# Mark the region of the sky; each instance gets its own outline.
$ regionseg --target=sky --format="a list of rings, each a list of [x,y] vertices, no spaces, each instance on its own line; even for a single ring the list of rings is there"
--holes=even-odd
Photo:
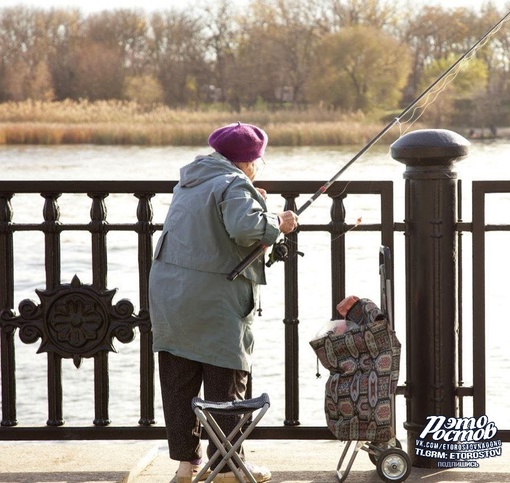
[[[8,7],[17,5],[34,6],[46,8],[57,7],[71,7],[78,8],[85,13],[104,10],[110,10],[122,8],[126,8],[131,9],[140,8],[148,11],[168,9],[172,7],[176,7],[180,8],[187,5],[200,3],[200,0],[93,0],[0,0],[0,7]],[[449,8],[468,6],[476,10],[480,8],[488,0],[422,0],[417,2],[417,4],[440,5]],[[510,0],[491,0],[500,9],[507,6],[510,11]],[[233,0],[234,3],[241,6],[249,3],[249,0]]]

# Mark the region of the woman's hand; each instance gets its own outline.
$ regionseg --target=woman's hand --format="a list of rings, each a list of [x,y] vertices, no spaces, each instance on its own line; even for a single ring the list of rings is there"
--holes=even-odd
[[[293,211],[289,210],[278,214],[278,218],[280,222],[279,229],[282,233],[287,234],[293,231],[297,228],[298,224],[298,217]]]
[[[267,201],[267,192],[266,190],[262,188],[256,187],[256,189],[265,201],[266,199]]]

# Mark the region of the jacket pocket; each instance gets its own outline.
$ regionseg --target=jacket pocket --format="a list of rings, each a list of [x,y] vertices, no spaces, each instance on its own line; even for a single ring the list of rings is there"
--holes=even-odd
[[[163,232],[157,243],[154,253],[154,259],[158,259],[162,249],[164,243],[166,238],[167,232]]]
[[[246,290],[243,298],[244,302],[243,321],[246,323],[252,323],[255,315],[255,309],[258,301],[259,293],[259,288],[257,284],[249,280],[245,280],[245,288]]]

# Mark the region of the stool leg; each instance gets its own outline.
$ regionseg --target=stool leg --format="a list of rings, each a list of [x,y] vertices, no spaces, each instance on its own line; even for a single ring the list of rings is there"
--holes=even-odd
[[[249,483],[256,483],[255,479],[238,453],[244,441],[254,429],[269,408],[268,402],[262,406],[257,414],[243,432],[241,430],[251,417],[256,409],[247,410],[236,426],[227,437],[212,415],[211,412],[198,406],[194,410],[197,417],[208,434],[211,440],[215,445],[217,449],[206,464],[192,482],[197,483],[204,474],[208,470],[221,454],[223,456],[222,460],[211,473],[208,477],[205,483],[211,483],[223,467],[228,464],[238,480],[243,483],[246,479]],[[231,442],[238,433],[242,433],[233,445]],[[242,472],[247,476],[244,478]]]
[[[217,446],[223,455],[223,459],[214,471],[218,471],[224,467],[227,463],[241,483],[244,481],[242,470],[250,483],[256,483],[256,481],[237,452],[240,448],[245,438],[244,435],[236,441],[233,446],[230,441],[239,431],[242,427],[250,418],[251,414],[246,414],[234,430],[226,438],[223,432],[214,419],[210,421],[211,424],[214,428],[216,433],[220,435],[223,440],[223,444],[219,437],[215,443],[216,444],[220,443],[221,446]],[[237,463],[237,466],[233,463]]]
[[[210,413],[197,408],[195,411],[204,428],[218,449],[217,450],[193,481],[198,482],[200,478],[222,453],[223,459],[207,478],[206,483],[211,482],[227,463],[236,476],[240,481],[244,481],[242,474],[232,460],[233,460],[244,470],[249,472],[236,451],[240,448],[244,438],[240,438],[233,446],[229,440],[233,438],[240,430],[250,417],[250,414],[246,414],[227,437],[218,425]],[[252,483],[256,483],[253,478],[249,480]]]
[[[243,480],[242,475],[239,470],[239,469],[234,466],[230,458],[234,459],[234,460],[244,472],[249,482],[250,483],[256,483],[256,481],[252,474],[243,461],[236,452],[244,441],[254,429],[258,423],[270,407],[266,403],[245,430],[241,437],[232,447],[230,441],[250,418],[254,411],[247,412],[234,430],[233,430],[225,440],[225,446],[230,449],[226,454],[223,446],[222,448],[223,460],[219,467],[223,467],[227,462],[232,469],[241,483]],[[222,436],[224,439],[225,435],[214,419],[211,416],[211,425],[214,424],[214,425]]]
[[[245,414],[237,425],[228,436],[226,436],[210,413],[201,410],[197,408],[196,413],[210,437],[218,449],[201,471],[193,481],[198,482],[201,477],[218,457],[222,454],[223,458],[216,468],[210,474],[205,483],[210,483],[227,463],[240,482],[244,481],[243,475],[239,468],[245,473],[250,483],[257,483],[240,457],[237,452],[245,438],[244,435],[233,445],[229,442],[240,430],[249,419],[251,414]],[[237,467],[234,462],[238,465]]]

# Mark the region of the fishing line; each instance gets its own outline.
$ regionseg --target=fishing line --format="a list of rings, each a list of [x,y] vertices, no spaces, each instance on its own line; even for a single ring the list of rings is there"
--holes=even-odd
[[[457,62],[452,67],[451,72],[444,76],[444,79],[438,84],[437,89],[431,89],[425,97],[424,102],[420,105],[415,106],[410,115],[408,120],[404,120],[400,119],[399,126],[400,127],[404,124],[410,124],[404,131],[400,130],[400,136],[406,134],[412,127],[424,114],[429,106],[436,101],[439,96],[457,77],[465,64],[469,63],[475,56],[475,54],[489,42],[490,38],[498,33],[507,19],[510,13],[510,12],[499,22],[478,42],[465,54],[459,58]],[[416,112],[421,110],[420,114],[414,119]]]
[[[296,212],[297,216],[303,212],[320,196],[325,193],[334,182],[356,161],[397,124],[402,124],[401,119],[411,112],[411,120],[418,107],[422,99],[426,102],[421,106],[427,106],[427,102],[431,95],[435,96],[432,102],[435,101],[444,88],[455,78],[457,72],[463,62],[470,60],[476,51],[487,42],[492,35],[500,30],[502,26],[510,17],[510,11],[504,16],[497,23],[454,63],[433,82],[395,118],[374,137],[329,180],[300,207]],[[265,252],[267,246],[260,244],[226,276],[229,281],[234,280],[260,256]]]
[[[399,126],[409,124],[405,130],[400,130],[400,136],[406,134],[419,120],[430,106],[436,101],[440,94],[444,92],[448,86],[450,84],[455,80],[463,66],[467,61],[465,60],[460,63],[454,73],[447,75],[437,89],[430,91],[424,99],[423,104],[415,106],[411,113],[408,120],[399,120]],[[419,113],[415,119],[415,114],[419,111]]]
[[[331,242],[333,242],[344,236],[355,229],[363,223],[363,218],[362,216],[358,216],[355,222],[351,224],[351,226],[347,229],[341,233],[332,238],[331,237]],[[286,237],[285,238],[285,243],[289,245],[293,245],[297,246],[297,242],[294,241]],[[349,225],[348,223],[347,226]]]

